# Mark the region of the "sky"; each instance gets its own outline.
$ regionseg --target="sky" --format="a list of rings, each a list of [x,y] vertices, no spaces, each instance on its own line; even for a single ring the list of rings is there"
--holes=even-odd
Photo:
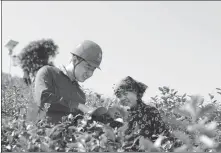
[[[198,1],[169,1],[162,2],[156,1],[112,1],[103,2],[99,1],[49,1],[2,1],[2,43],[5,44],[11,39],[18,41],[19,43],[14,50],[14,54],[18,54],[30,41],[42,39],[52,38],[59,47],[59,53],[55,60],[56,65],[66,65],[70,56],[70,52],[81,42],[86,39],[94,41],[101,46],[103,53],[103,59],[101,65],[101,70],[96,70],[93,76],[83,83],[84,86],[104,95],[113,96],[113,84],[117,83],[124,77],[129,76],[148,85],[148,88],[144,96],[144,100],[148,100],[152,96],[158,94],[158,87],[165,86],[176,89],[181,94],[200,94],[207,99],[208,93],[215,93],[215,88],[221,87],[221,2]],[[8,50],[2,47],[2,72],[9,72],[9,61]],[[18,67],[11,67],[11,75],[23,76],[22,70]]]

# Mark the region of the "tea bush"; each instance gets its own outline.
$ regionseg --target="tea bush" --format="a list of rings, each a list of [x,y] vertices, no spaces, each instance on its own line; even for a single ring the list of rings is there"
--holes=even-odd
[[[161,94],[152,98],[153,102],[160,111],[166,123],[170,125],[171,131],[174,137],[179,138],[174,142],[167,139],[161,135],[153,144],[150,140],[144,138],[139,135],[138,131],[134,131],[131,135],[126,135],[125,131],[127,127],[127,123],[119,119],[115,120],[108,115],[104,115],[97,118],[86,115],[82,115],[72,116],[73,115],[64,116],[61,123],[54,125],[47,123],[47,119],[44,115],[39,117],[37,121],[31,121],[26,110],[28,104],[33,102],[31,87],[27,87],[20,78],[14,77],[10,77],[3,73],[2,92],[2,129],[1,152],[49,152],[53,151],[58,152],[114,152],[142,151],[157,152],[221,152],[221,143],[220,139],[221,135],[220,124],[220,102],[215,101],[213,95],[211,95],[211,102],[204,104],[204,99],[199,96],[178,95],[178,91],[164,87],[159,88]],[[94,107],[103,106],[108,107],[117,103],[116,99],[107,98],[97,93],[85,89],[87,97],[87,105]],[[45,113],[49,107],[45,106]],[[218,95],[220,91],[218,87],[217,91]],[[11,81],[8,81],[9,77]]]

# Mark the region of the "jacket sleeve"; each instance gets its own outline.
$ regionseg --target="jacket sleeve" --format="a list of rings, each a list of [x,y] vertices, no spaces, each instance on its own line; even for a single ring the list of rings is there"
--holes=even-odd
[[[70,100],[67,100],[63,97],[62,97],[55,95],[54,91],[53,80],[52,74],[49,70],[47,66],[43,67],[37,72],[35,80],[35,98],[38,104],[42,107],[43,107],[45,103],[51,103],[49,104],[58,103],[68,108],[68,109],[70,108],[69,105],[71,102]],[[75,104],[77,106],[74,107],[77,107],[78,104]],[[74,105],[74,104],[73,102],[72,105]]]

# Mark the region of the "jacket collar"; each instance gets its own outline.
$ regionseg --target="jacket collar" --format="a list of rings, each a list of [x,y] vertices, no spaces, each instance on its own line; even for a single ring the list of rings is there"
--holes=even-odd
[[[144,104],[142,100],[140,99],[137,100],[137,105],[130,109],[128,110],[130,111],[134,111],[140,108],[143,108],[144,107],[143,103]]]
[[[77,84],[75,85],[80,86],[76,80],[75,79],[71,79],[71,78],[68,74],[66,69],[64,65],[60,65],[58,68],[60,69],[65,76],[69,78],[69,79],[72,83],[73,84]]]

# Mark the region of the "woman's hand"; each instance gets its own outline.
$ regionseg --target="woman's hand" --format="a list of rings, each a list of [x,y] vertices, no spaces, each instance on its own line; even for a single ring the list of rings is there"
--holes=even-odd
[[[122,107],[116,105],[114,106],[113,106],[109,108],[107,114],[108,112],[108,115],[114,119],[119,118],[123,118],[123,120],[126,120],[128,115],[128,112]]]

